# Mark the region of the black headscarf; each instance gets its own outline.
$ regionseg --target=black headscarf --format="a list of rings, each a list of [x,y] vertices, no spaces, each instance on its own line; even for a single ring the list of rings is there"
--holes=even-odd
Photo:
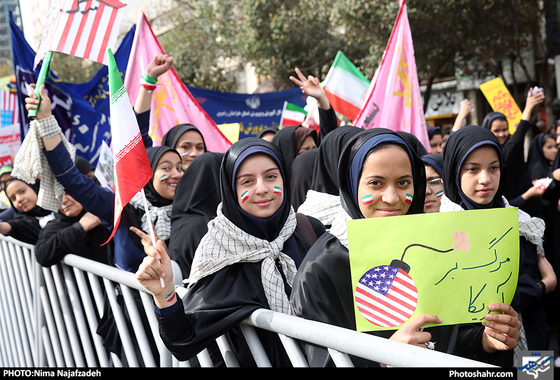
[[[317,150],[317,154],[311,187],[314,191],[335,195],[339,195],[338,180],[338,165],[341,152],[348,140],[357,134],[365,130],[352,126],[341,126],[331,132],[325,136]]]
[[[451,134],[443,150],[444,164],[444,191],[446,196],[453,202],[468,210],[484,208],[502,207],[503,203],[500,191],[497,191],[493,200],[487,205],[481,205],[474,202],[463,193],[460,186],[460,172],[463,162],[472,151],[482,146],[492,146],[496,151],[500,161],[500,182],[503,182],[503,157],[499,142],[495,135],[488,129],[475,125],[468,125]]]
[[[506,121],[507,123],[507,119],[506,117],[503,113],[497,112],[489,112],[485,117],[482,122],[481,126],[486,129],[491,130],[491,126],[493,122],[493,121],[498,120]]]
[[[382,128],[375,128],[359,134],[349,140],[342,152],[339,163],[338,179],[340,184],[340,190],[342,205],[348,213],[354,219],[363,218],[359,205],[357,197],[357,183],[359,179],[364,162],[369,152],[378,145],[384,143],[389,143],[398,145],[403,147],[407,153],[410,159],[412,168],[414,192],[414,196],[407,214],[413,214],[422,213],[423,209],[426,189],[426,180],[424,164],[421,160],[398,134],[388,129]]]
[[[27,215],[35,217],[40,217],[48,215],[52,212],[47,210],[46,210],[37,205],[36,205],[34,209],[27,212],[21,211],[15,208],[12,201],[8,198],[9,201],[12,207],[15,211],[15,215]],[[19,181],[24,183],[28,185],[34,192],[38,194],[40,186],[40,182],[38,179],[34,184],[30,184],[23,180],[13,176],[4,182],[3,189],[5,191],[10,183],[15,181]]]
[[[529,180],[533,180],[551,176],[551,171],[552,163],[547,160],[544,156],[543,149],[544,144],[548,138],[555,138],[553,134],[540,133],[532,139],[529,147],[527,159],[528,177]]]
[[[169,256],[179,264],[185,278],[189,275],[193,257],[200,241],[208,230],[207,223],[216,216],[217,207],[221,200],[220,189],[220,167],[224,153],[206,152],[198,157],[192,163],[179,181],[176,190],[176,196],[173,202],[171,216],[171,235],[169,243]]]
[[[293,161],[297,155],[300,148],[304,141],[309,135],[313,136],[316,143],[318,142],[317,133],[314,129],[305,127],[301,126],[291,126],[280,129],[275,135],[272,141],[272,143],[278,147],[282,154],[287,168],[291,169]]]
[[[291,204],[295,210],[305,201],[307,192],[311,187],[316,159],[318,149],[312,149],[302,153],[293,160],[291,171],[291,177],[292,179],[290,184],[291,192]]]
[[[247,233],[262,239],[272,241],[278,236],[286,221],[290,211],[290,201],[289,178],[281,151],[273,144],[265,140],[254,137],[248,137],[240,140],[231,146],[224,155],[220,172],[220,184],[223,212],[226,217],[237,226]],[[277,163],[283,178],[284,188],[284,199],[282,204],[275,214],[268,218],[264,219],[255,217],[242,210],[238,203],[238,198],[236,194],[235,181],[237,171],[242,162],[251,155],[257,153],[262,153],[267,155]]]
[[[185,133],[189,131],[195,131],[200,134],[204,143],[204,151],[207,151],[206,145],[204,139],[204,137],[198,128],[191,124],[186,123],[184,124],[179,124],[171,128],[164,136],[162,140],[161,145],[168,146],[175,149],[178,141],[181,136]]]
[[[439,153],[434,153],[436,154],[427,154],[422,156],[421,158],[423,162],[431,167],[442,177],[443,177],[443,167],[444,165],[443,154]]]
[[[153,206],[158,207],[162,207],[171,204],[174,200],[169,200],[162,197],[155,189],[153,183],[154,177],[152,174],[152,177],[145,187],[144,187],[146,198]],[[172,152],[176,153],[181,160],[180,154],[173,148],[168,146],[163,145],[158,147],[151,147],[147,149],[147,153],[150,164],[151,165],[152,173],[155,173],[158,164],[161,158],[164,154],[168,152]]]
[[[427,150],[425,148],[417,137],[411,133],[403,131],[397,131],[396,133],[402,138],[403,138],[411,149],[415,152],[418,157],[422,157],[424,155],[428,154]]]

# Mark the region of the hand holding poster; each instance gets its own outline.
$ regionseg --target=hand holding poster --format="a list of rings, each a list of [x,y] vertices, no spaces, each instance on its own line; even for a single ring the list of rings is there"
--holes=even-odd
[[[483,210],[451,212],[353,220],[347,222],[348,228],[349,250],[357,330],[362,331],[391,330],[396,329],[421,314],[434,314],[442,319],[441,325],[481,322],[488,311],[488,304],[497,302],[510,303],[516,290],[519,264],[519,235],[517,208]],[[485,220],[493,221],[490,223],[480,223]]]

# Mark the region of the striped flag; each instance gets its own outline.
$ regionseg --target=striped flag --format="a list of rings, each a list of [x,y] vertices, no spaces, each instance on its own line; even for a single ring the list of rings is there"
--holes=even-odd
[[[1,116],[0,123],[1,127],[19,123],[19,120],[17,104],[17,93],[14,91],[0,91],[0,98]]]
[[[285,126],[298,126],[303,124],[305,120],[307,115],[307,111],[303,108],[293,104],[285,101],[283,107],[281,116],[280,125]]]
[[[111,118],[112,149],[114,160],[114,178],[115,194],[114,227],[108,241],[112,239],[118,227],[123,208],[148,182],[153,175],[144,143],[142,139],[134,112],[113,55],[109,48],[108,53],[109,63],[110,112]]]
[[[327,98],[335,111],[345,116],[350,120],[354,120],[365,102],[370,82],[342,52],[339,50],[323,83]]]
[[[117,39],[125,8],[128,0],[52,0],[45,27],[35,59],[34,69],[48,51],[56,51],[102,63],[107,64],[107,57],[106,53],[109,48],[114,48]]]
[[[366,272],[361,278],[356,287],[355,296],[356,305],[362,316],[370,322],[378,326],[385,327],[396,327],[406,322],[414,312],[416,308],[418,297],[416,286],[413,280],[404,270],[394,266],[388,265],[381,265],[373,268]]]

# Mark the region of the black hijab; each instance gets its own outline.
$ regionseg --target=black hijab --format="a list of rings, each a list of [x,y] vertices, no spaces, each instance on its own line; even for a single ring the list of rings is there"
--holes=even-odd
[[[506,116],[502,113],[498,112],[489,112],[485,117],[481,125],[484,129],[491,130],[491,126],[494,121],[497,120],[507,121],[507,120]]]
[[[270,241],[274,240],[278,236],[286,221],[291,208],[290,201],[289,178],[281,151],[273,144],[265,140],[254,137],[249,137],[240,140],[231,146],[224,155],[220,172],[220,184],[223,214],[233,223],[247,233],[262,239]],[[268,218],[264,219],[255,217],[242,210],[238,203],[238,198],[236,194],[235,180],[237,171],[242,162],[251,155],[259,153],[266,154],[276,162],[282,175],[284,187],[284,199],[282,204],[275,214]]]
[[[185,279],[189,275],[193,257],[200,241],[208,230],[207,223],[216,216],[217,207],[221,200],[220,189],[220,167],[224,153],[206,152],[193,161],[178,183],[176,190],[176,196],[173,202],[171,214],[171,231],[169,245],[169,257],[179,264]]]
[[[461,167],[464,161],[471,152],[477,148],[488,145],[494,148],[498,155],[500,162],[500,188],[503,181],[503,157],[501,148],[498,140],[494,134],[488,129],[477,125],[468,125],[451,134],[443,150],[444,164],[444,191],[446,196],[453,202],[468,210],[485,208],[500,207],[504,206],[500,192],[498,190],[493,200],[487,205],[481,205],[474,202],[463,193],[460,186],[460,173]]]
[[[413,173],[414,196],[407,214],[413,214],[422,213],[423,209],[426,190],[426,181],[425,170],[423,162],[402,138],[396,133],[388,129],[382,128],[375,128],[358,134],[349,140],[342,152],[339,163],[338,178],[340,185],[340,190],[342,205],[348,213],[354,219],[363,218],[359,205],[357,197],[357,185],[365,159],[370,151],[379,145],[385,143],[395,144],[401,146],[407,153],[410,159]]]
[[[14,207],[13,203],[9,197],[8,199],[11,205],[14,210],[16,216],[19,215],[27,215],[35,217],[40,217],[45,216],[51,214],[51,211],[46,210],[37,205],[36,205],[34,209],[27,212],[20,211]],[[38,179],[35,184],[30,184],[23,180],[13,176],[4,182],[3,186],[4,192],[10,183],[15,181],[19,181],[24,183],[30,187],[37,195],[40,187],[40,182]]]
[[[411,133],[403,131],[397,131],[396,133],[402,138],[405,140],[408,145],[414,152],[419,157],[421,157],[429,153],[417,137]]]
[[[313,177],[311,188],[316,191],[333,195],[339,195],[338,180],[338,165],[341,152],[348,140],[357,134],[365,130],[352,126],[341,126],[331,132],[325,136],[317,150],[317,156],[315,162]]]
[[[204,137],[198,128],[191,124],[186,123],[184,124],[179,124],[171,128],[163,137],[161,144],[162,145],[168,146],[174,149],[176,148],[176,145],[180,137],[185,133],[192,130],[198,132],[201,136],[204,143],[204,151],[207,151],[206,145],[204,139]]]
[[[434,153],[436,154],[427,154],[422,156],[421,158],[423,162],[431,167],[443,178],[443,167],[444,165],[443,154],[439,153]]]
[[[277,132],[272,140],[272,143],[277,146],[283,155],[286,167],[291,169],[294,158],[295,159],[300,148],[306,138],[311,135],[314,139],[317,145],[318,141],[317,133],[314,129],[305,127],[301,126],[292,126],[284,127]]]
[[[147,153],[151,168],[153,173],[155,173],[158,164],[161,158],[165,153],[169,152],[173,152],[177,154],[181,160],[179,153],[172,147],[162,145],[158,147],[153,147],[147,148]],[[173,200],[169,200],[162,197],[155,189],[153,184],[154,176],[153,176],[144,188],[146,197],[151,204],[156,207],[161,207],[169,205],[173,202]]]
[[[554,135],[545,133],[540,133],[532,139],[529,147],[527,159],[528,177],[529,180],[534,180],[551,176],[551,171],[552,163],[547,160],[544,156],[543,147],[548,138],[556,139]]]
[[[296,211],[305,200],[307,193],[311,186],[313,178],[314,168],[318,149],[312,149],[302,153],[293,160],[291,171],[291,181],[290,185],[291,191],[291,204]]]

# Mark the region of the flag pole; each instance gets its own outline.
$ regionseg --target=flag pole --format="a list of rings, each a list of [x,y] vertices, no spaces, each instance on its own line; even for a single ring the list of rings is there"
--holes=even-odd
[[[150,230],[150,234],[152,242],[152,244],[157,250],[156,245],[155,234],[154,227],[149,214],[148,209],[148,205],[144,190],[144,188],[143,188],[139,191],[141,191],[145,211],[147,220],[151,221],[150,222],[149,225]],[[165,286],[164,279],[160,277],[160,279],[161,287],[164,288]],[[158,262],[161,264],[160,260]]]
[[[310,119],[314,113],[318,106],[318,102],[316,102],[312,107],[312,109],[308,112],[306,117],[302,125],[302,126],[307,127],[308,124]]]
[[[39,102],[41,101],[40,88],[45,83],[46,79],[50,76],[50,66],[52,55],[52,51],[47,51],[43,59],[43,63],[37,80],[35,89],[35,93]],[[36,109],[32,109],[28,111],[28,118],[35,118],[37,114],[38,110],[40,106],[40,102],[39,105]]]

